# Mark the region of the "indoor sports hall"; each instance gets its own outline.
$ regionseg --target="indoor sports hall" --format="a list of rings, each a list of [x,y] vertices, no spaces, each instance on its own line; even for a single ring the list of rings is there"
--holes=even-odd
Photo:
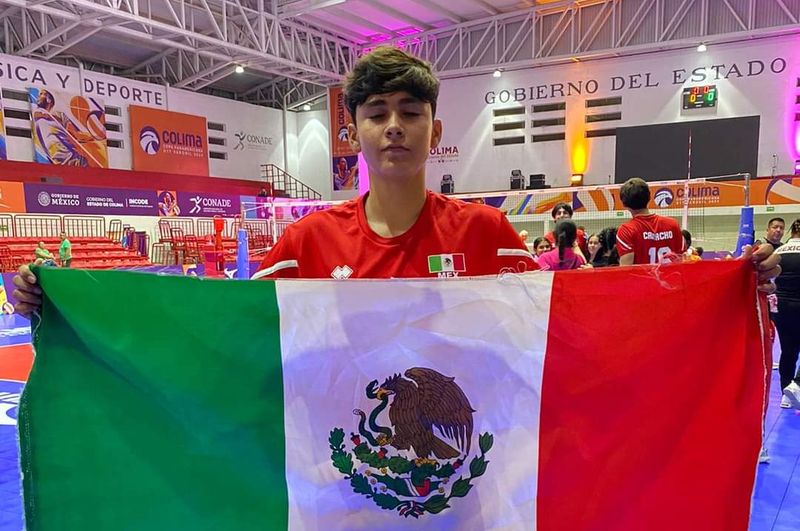
[[[0,531],[103,529],[499,529],[800,531],[800,126],[800,0],[0,0]],[[636,222],[653,224],[632,244]]]

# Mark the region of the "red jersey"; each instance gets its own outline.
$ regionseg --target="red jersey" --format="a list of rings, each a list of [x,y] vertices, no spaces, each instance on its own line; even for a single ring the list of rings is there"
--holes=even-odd
[[[584,231],[580,229],[577,229],[577,234],[576,241],[582,253],[587,260],[590,255],[588,248],[588,239]],[[557,247],[557,245],[553,231],[548,231],[544,236],[545,239],[550,242],[551,246]]]
[[[369,228],[364,209],[365,197],[359,198],[324,211],[314,213],[289,226],[262,263],[254,278],[417,278],[496,275],[504,271],[522,272],[539,269],[531,254],[502,212],[492,207],[464,202],[428,190],[425,204],[418,219],[408,231],[394,238],[383,238]]]
[[[617,247],[620,257],[632,253],[634,254],[634,264],[655,264],[660,263],[662,257],[671,253],[682,254],[684,245],[680,226],[674,219],[654,214],[644,216],[636,216],[619,227],[616,235]]]

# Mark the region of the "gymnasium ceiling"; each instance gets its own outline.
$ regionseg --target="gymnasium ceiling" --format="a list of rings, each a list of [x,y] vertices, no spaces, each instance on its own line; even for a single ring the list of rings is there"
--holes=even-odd
[[[443,78],[551,64],[573,60],[636,53],[800,32],[800,0],[300,0],[0,0],[1,46],[4,53],[45,60],[276,107],[294,108],[320,98],[327,86],[339,83],[360,52],[380,42],[404,47],[432,62]],[[244,66],[244,73],[236,73],[236,66]]]

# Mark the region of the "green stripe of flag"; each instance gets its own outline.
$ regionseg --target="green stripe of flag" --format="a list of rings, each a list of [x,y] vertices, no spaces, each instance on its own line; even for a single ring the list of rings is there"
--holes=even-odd
[[[286,482],[283,392],[278,313],[274,282],[233,282],[115,272],[37,269],[46,295],[42,321],[35,332],[36,361],[20,404],[20,432],[27,530],[148,529],[235,530],[287,528],[288,506]],[[191,313],[177,311],[176,307],[193,309]]]
[[[433,273],[442,271],[442,259],[441,255],[432,255],[428,256],[429,268],[429,272]]]

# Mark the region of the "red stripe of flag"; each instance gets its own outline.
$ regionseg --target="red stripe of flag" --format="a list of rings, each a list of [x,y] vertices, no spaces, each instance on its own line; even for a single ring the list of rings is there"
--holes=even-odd
[[[647,266],[590,272],[560,272],[555,274],[542,389],[537,516],[538,531],[563,530],[734,531],[747,529],[751,497],[761,442],[763,405],[765,398],[765,358],[756,306],[756,282],[752,266],[745,262],[705,262],[656,267]]]

